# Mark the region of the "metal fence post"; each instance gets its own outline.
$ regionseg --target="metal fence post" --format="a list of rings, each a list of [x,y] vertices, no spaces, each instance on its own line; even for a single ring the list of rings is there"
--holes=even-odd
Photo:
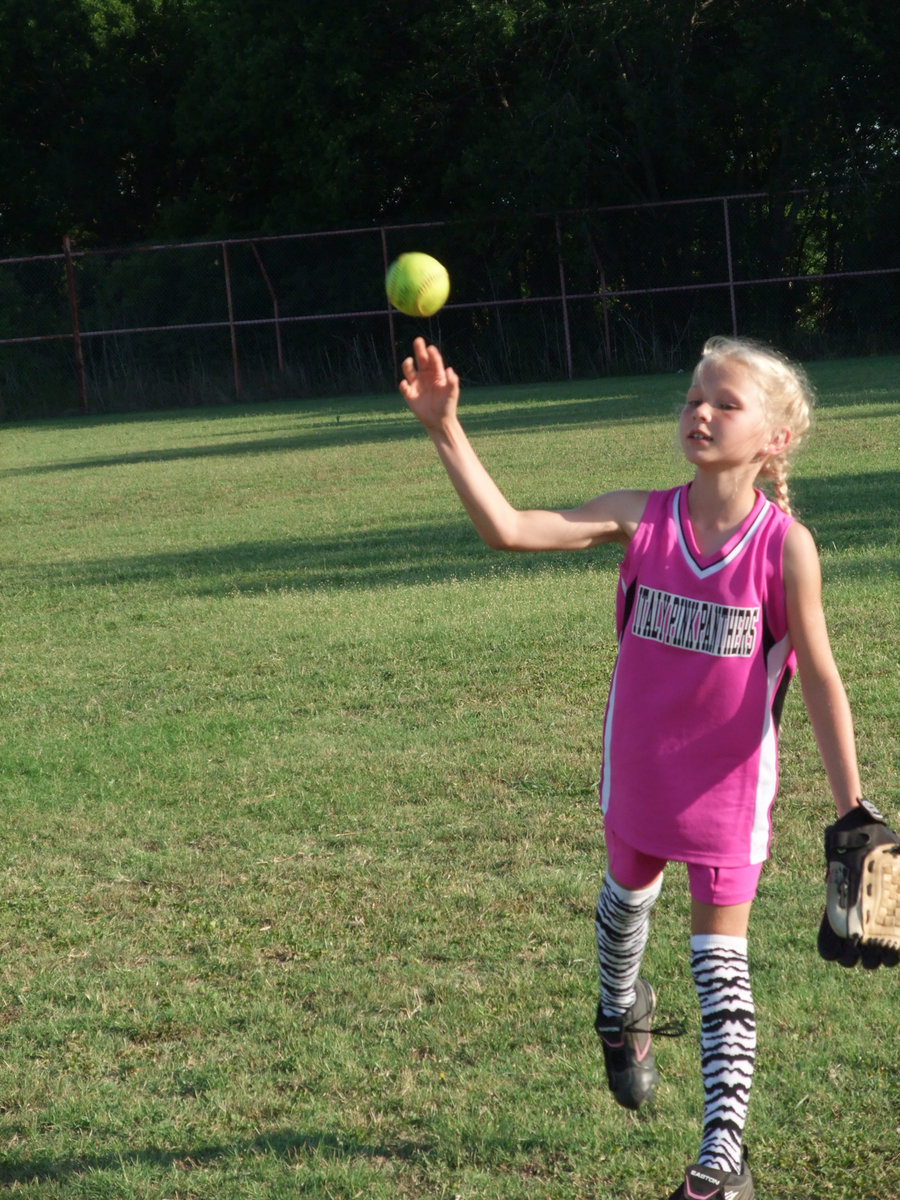
[[[278,366],[280,376],[283,380],[285,375],[281,331],[279,304],[277,296],[268,274],[265,268],[255,242],[249,242],[272,302],[275,332]]]
[[[600,275],[601,297],[606,355],[608,368],[612,363],[612,356],[608,298],[609,294],[607,287],[604,264],[601,258],[599,264]]]
[[[570,380],[574,378],[573,361],[566,290],[566,283],[562,251],[562,241],[559,214],[555,218],[555,226],[557,246],[560,287],[560,296],[562,312],[568,376]]]
[[[240,395],[241,387],[235,325],[227,243],[222,242],[221,246],[223,257],[223,265],[224,271],[229,325],[231,342],[234,384],[236,397]]]
[[[67,285],[73,336],[75,358],[79,384],[81,410],[83,414],[87,414],[88,406],[85,369],[80,329],[78,306],[70,237],[66,235],[63,239]]]
[[[397,351],[397,345],[393,309],[389,301],[387,301],[388,326],[391,351],[391,359],[395,379],[399,378],[400,372]],[[389,266],[386,231],[385,227],[381,225],[380,232],[382,246],[383,270],[386,277]]]
[[[731,310],[733,336],[737,337],[738,333],[736,310],[735,282],[730,229],[728,198],[723,196],[723,212],[729,291]]]

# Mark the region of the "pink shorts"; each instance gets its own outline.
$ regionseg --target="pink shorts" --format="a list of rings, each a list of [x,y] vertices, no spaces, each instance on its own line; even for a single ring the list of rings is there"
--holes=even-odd
[[[687,862],[690,896],[699,902],[724,907],[754,900],[763,863],[741,867],[718,868]],[[635,849],[621,839],[606,826],[605,833],[609,872],[617,883],[629,890],[641,890],[654,881],[667,865],[668,860],[649,855]]]

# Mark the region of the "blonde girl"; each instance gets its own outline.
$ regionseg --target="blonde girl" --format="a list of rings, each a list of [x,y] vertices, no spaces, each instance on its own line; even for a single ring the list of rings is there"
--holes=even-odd
[[[570,510],[517,509],[508,502],[475,453],[458,419],[459,379],[435,348],[419,338],[404,365],[400,393],[426,429],[475,528],[489,546],[506,551],[574,550],[615,542],[624,548],[615,610],[619,647],[605,711],[600,795],[608,865],[594,920],[601,988],[596,1019],[610,1089],[617,1103],[636,1109],[654,1094],[658,1077],[650,1036],[656,993],[640,971],[650,920],[669,860],[685,862],[691,894],[690,965],[700,1004],[704,1121],[699,1151],[670,1200],[752,1200],[755,1190],[742,1145],[756,1049],[756,1024],[747,961],[748,921],[762,866],[769,853],[771,808],[777,789],[777,731],[785,690],[796,670],[839,818],[859,805],[861,790],[850,707],[831,652],[822,605],[820,565],[813,537],[791,514],[788,480],[790,461],[810,427],[813,393],[802,370],[766,346],[740,339],[712,338],[702,349],[678,424],[679,443],[690,469],[690,481],[664,491],[619,490],[603,493]],[[757,484],[770,486],[774,503]]]

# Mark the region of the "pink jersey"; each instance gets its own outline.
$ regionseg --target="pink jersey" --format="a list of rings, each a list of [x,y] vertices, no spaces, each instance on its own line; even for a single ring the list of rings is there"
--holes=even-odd
[[[688,486],[650,494],[643,516],[621,564],[616,616],[619,648],[605,716],[601,803],[607,825],[631,846],[650,855],[719,867],[738,867],[761,862],[767,857],[771,832],[770,813],[778,784],[777,725],[785,692],[795,669],[795,657],[788,638],[782,565],[783,542],[792,520],[759,492],[752,512],[722,550],[707,558],[697,548],[687,510]]]

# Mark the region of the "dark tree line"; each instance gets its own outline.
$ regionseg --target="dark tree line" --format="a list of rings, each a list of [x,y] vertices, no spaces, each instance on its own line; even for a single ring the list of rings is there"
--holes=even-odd
[[[532,211],[757,190],[852,186],[857,238],[897,228],[900,10],[893,0],[390,0],[51,0],[0,0],[0,254],[55,250],[66,232],[83,245],[332,227],[348,224],[482,215],[516,208]],[[774,224],[773,249],[785,233]]]
[[[441,330],[469,378],[497,381],[672,367],[709,332],[727,330],[734,317],[718,284],[726,271],[722,218],[713,204],[663,207],[659,202],[748,193],[730,206],[729,261],[745,281],[810,277],[789,286],[745,288],[740,295],[740,327],[800,355],[900,351],[899,276],[873,273],[900,261],[900,8],[893,0],[236,0],[0,0],[0,257],[59,253],[64,235],[82,250],[451,221],[419,247],[445,257],[464,307],[441,314]],[[91,394],[104,404],[195,403],[201,393],[228,395],[232,348],[222,327],[221,265],[213,249],[101,255],[76,265],[83,329],[109,330],[219,322],[218,331],[92,340],[85,349]],[[276,377],[270,327],[240,331],[245,387],[301,394],[392,386],[395,361],[377,320],[286,327]],[[285,315],[374,311],[384,303],[377,232],[358,237],[273,244],[263,253]],[[52,345],[7,344],[0,359],[0,418],[71,405],[71,347],[62,339]],[[0,339],[66,333],[68,314],[63,268],[8,263],[0,273]],[[238,316],[253,320],[272,313],[260,266],[233,250]],[[564,272],[569,295],[582,295],[561,320],[559,306],[517,304],[557,293]],[[513,307],[476,308],[499,298]]]

